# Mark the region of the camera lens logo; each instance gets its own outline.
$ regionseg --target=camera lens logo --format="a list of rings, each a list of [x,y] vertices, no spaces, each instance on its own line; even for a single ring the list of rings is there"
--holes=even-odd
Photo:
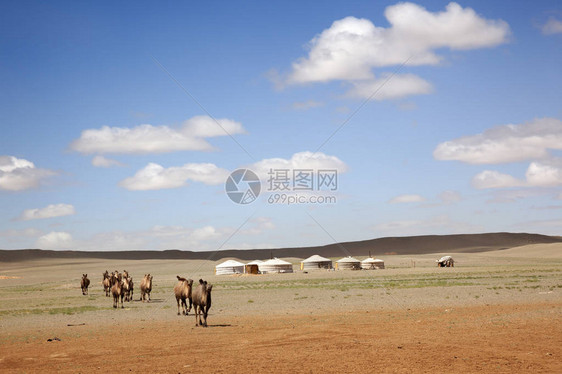
[[[225,184],[225,189],[228,196],[235,203],[244,205],[249,204],[256,200],[259,195],[261,188],[261,183],[257,175],[252,171],[248,169],[238,169],[230,174]]]

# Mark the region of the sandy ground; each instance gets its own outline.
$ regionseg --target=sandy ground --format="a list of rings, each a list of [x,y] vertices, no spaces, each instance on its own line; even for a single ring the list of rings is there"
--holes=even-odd
[[[0,263],[0,372],[130,372],[371,372],[562,372],[562,250],[561,246],[543,245],[523,247],[487,253],[455,255],[457,267],[442,269],[434,268],[434,260],[441,254],[416,256],[386,256],[386,270],[300,273],[257,276],[214,276],[212,261],[167,261],[53,260]],[[176,274],[213,283],[213,304],[209,318],[209,328],[195,327],[195,316],[178,316],[172,291]],[[128,269],[137,283],[136,300],[116,310],[111,307],[112,301],[104,296],[100,283],[102,271]],[[142,275],[149,272],[155,276],[151,303],[140,303],[138,288]],[[89,296],[82,296],[79,287],[81,273],[89,273],[92,283]]]

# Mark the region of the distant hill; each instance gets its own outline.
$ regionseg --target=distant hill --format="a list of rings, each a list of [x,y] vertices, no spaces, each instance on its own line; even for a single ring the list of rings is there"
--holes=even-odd
[[[272,257],[289,257],[306,258],[314,254],[318,254],[327,257],[342,257],[347,255],[358,256],[368,256],[370,251],[372,256],[395,255],[409,255],[435,253],[470,253],[505,249],[532,244],[562,243],[562,238],[537,234],[519,233],[485,233],[483,234],[435,235],[403,237],[390,237],[359,241],[339,243],[322,246],[295,248],[208,251],[200,252],[174,250],[154,251],[58,251],[34,249],[10,250],[0,250],[0,262],[13,262],[40,259],[55,258],[94,258],[122,260],[127,259],[135,260],[154,259],[183,259],[218,260],[229,257],[237,258],[243,260],[266,259]]]

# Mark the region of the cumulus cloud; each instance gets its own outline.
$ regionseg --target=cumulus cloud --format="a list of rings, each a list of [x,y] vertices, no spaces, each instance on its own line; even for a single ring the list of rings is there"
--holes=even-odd
[[[434,151],[433,156],[439,160],[455,160],[472,164],[493,164],[514,162],[547,157],[549,149],[562,150],[562,121],[555,118],[542,118],[518,125],[504,125],[491,128],[480,134],[460,138],[439,144]]]
[[[111,159],[105,157],[101,155],[96,155],[92,160],[92,165],[96,167],[109,168],[109,167],[118,166],[125,166],[121,162]]]
[[[39,186],[41,180],[50,176],[57,175],[54,171],[36,168],[32,162],[24,159],[19,159],[13,156],[0,156],[0,190],[19,191],[32,188]]]
[[[228,119],[220,119],[216,122],[208,116],[197,116],[185,121],[178,129],[167,126],[156,126],[145,124],[131,128],[103,126],[99,129],[89,129],[82,131],[80,138],[73,141],[70,146],[72,150],[85,154],[100,153],[116,153],[133,154],[162,153],[187,150],[196,151],[208,151],[214,149],[205,139],[212,137],[225,136],[245,133],[243,126],[238,122]]]
[[[34,209],[28,209],[23,211],[19,218],[21,220],[30,220],[51,218],[72,215],[76,214],[73,205],[67,204],[51,204],[46,207],[42,208]]]
[[[188,181],[201,182],[208,185],[216,185],[224,183],[230,172],[211,163],[190,163],[182,166],[165,168],[157,163],[149,163],[147,166],[140,170],[132,177],[126,178],[118,185],[129,190],[153,190],[177,188],[186,186]]]
[[[529,165],[525,174],[525,180],[520,180],[510,175],[494,171],[487,170],[480,173],[475,176],[472,181],[473,186],[480,189],[495,188],[524,187],[550,187],[562,185],[562,160],[556,159],[552,159],[547,162],[533,162]]]
[[[548,19],[548,20],[541,28],[542,33],[545,35],[549,35],[562,33],[562,21],[552,17]]]
[[[533,186],[547,187],[561,185],[562,183],[562,165],[558,159],[558,162],[554,161],[547,163],[532,162],[529,166],[525,174],[527,183],[528,185]]]
[[[375,79],[373,69],[377,68],[400,65],[407,61],[409,65],[436,65],[443,59],[435,51],[444,48],[455,50],[465,50],[497,46],[507,41],[510,31],[508,24],[501,20],[491,20],[481,17],[472,8],[464,8],[451,1],[442,12],[430,12],[418,5],[410,3],[400,3],[386,8],[385,16],[391,27],[377,27],[370,20],[348,17],[335,21],[330,27],[314,37],[309,43],[309,52],[307,57],[300,58],[292,64],[292,70],[286,79],[286,84],[301,84],[315,82],[327,82],[336,80],[349,81],[364,81],[350,90],[350,95],[358,97],[369,96],[380,81]],[[384,97],[381,92],[380,99],[393,98],[431,92],[431,84],[418,77],[411,75],[403,77],[393,77],[398,80],[392,91],[390,86],[384,88],[390,92]]]
[[[59,249],[68,249],[73,247],[74,243],[71,234],[64,232],[55,232],[55,231],[39,237],[36,243],[36,246],[41,249],[50,249],[54,250]]]
[[[421,202],[425,201],[425,198],[419,195],[415,194],[403,194],[405,195],[400,195],[393,198],[388,202],[391,203],[410,203]]]
[[[325,170],[323,169],[336,170],[340,173],[347,171],[347,166],[345,163],[335,156],[327,155],[321,152],[314,153],[309,151],[294,153],[290,159],[276,158],[265,159],[250,165],[250,169],[257,173],[260,177],[267,178],[267,175],[270,169],[287,169],[291,170],[300,169]]]
[[[380,100],[397,99],[412,95],[427,94],[433,91],[432,85],[428,82],[417,76],[412,74],[405,74],[392,76],[386,72],[380,79],[365,80],[352,82],[352,88],[347,92],[346,96],[356,98],[366,99],[371,98],[375,100]]]
[[[525,183],[510,175],[501,173],[497,171],[486,170],[473,177],[472,182],[473,187],[478,189],[501,188],[521,186]]]

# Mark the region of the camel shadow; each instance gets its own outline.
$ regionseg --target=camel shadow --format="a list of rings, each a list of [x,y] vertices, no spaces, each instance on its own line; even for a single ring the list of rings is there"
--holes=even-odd
[[[234,325],[228,324],[208,324],[208,327],[231,327]]]

